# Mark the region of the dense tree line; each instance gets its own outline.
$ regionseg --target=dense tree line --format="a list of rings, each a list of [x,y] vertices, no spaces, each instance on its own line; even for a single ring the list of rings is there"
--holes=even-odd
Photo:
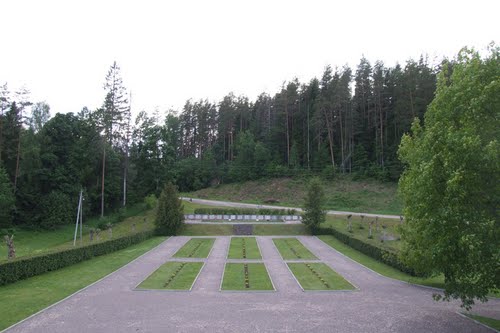
[[[346,66],[339,68],[326,67],[321,77],[302,84],[296,79],[285,83],[274,96],[263,93],[254,101],[230,93],[217,103],[206,100],[188,100],[180,111],[170,110],[164,114],[141,112],[132,120],[127,94],[117,63],[113,64],[105,78],[103,105],[96,110],[83,109],[77,113],[57,114],[51,118],[49,106],[43,102],[31,104],[27,89],[12,94],[5,83],[0,90],[0,206],[10,207],[10,214],[1,214],[0,227],[18,224],[52,227],[71,221],[79,190],[85,190],[85,214],[97,215],[141,200],[150,193],[158,195],[166,182],[171,181],[182,191],[193,190],[222,182],[240,181],[264,177],[288,176],[305,173],[333,177],[338,173],[351,173],[359,177],[373,177],[386,181],[397,180],[402,170],[396,154],[402,135],[409,130],[414,117],[422,119],[427,106],[434,97],[437,69],[430,66],[422,56],[419,61],[410,60],[403,66],[386,67],[381,61],[373,64],[363,57],[355,70]]]

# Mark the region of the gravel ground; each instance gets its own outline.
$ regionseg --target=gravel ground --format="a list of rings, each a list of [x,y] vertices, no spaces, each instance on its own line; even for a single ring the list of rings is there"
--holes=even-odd
[[[433,301],[431,295],[437,291],[383,277],[348,259],[315,237],[301,236],[297,238],[322,261],[331,267],[359,289],[345,292],[303,292],[293,277],[273,244],[271,236],[258,236],[257,240],[266,266],[277,291],[272,293],[246,292],[220,292],[219,288],[230,240],[227,236],[217,237],[209,258],[198,260],[206,263],[191,292],[135,291],[135,287],[168,259],[192,237],[171,237],[153,250],[97,283],[79,292],[63,301],[12,327],[8,332],[221,332],[493,332],[487,328],[457,314],[461,310],[457,302],[446,303]],[[500,299],[494,299],[473,308],[475,312],[493,317],[500,318]]]

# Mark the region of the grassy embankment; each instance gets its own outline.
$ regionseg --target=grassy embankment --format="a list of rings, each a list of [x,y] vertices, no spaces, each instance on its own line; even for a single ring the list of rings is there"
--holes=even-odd
[[[55,230],[39,230],[19,229],[15,231],[14,240],[17,258],[37,255],[51,251],[57,251],[73,247],[73,240],[75,229],[74,221],[72,224],[65,225]],[[100,230],[99,240],[94,235],[94,242],[100,242],[119,237],[136,232],[151,230],[153,226],[154,215],[152,210],[147,211],[141,210],[139,206],[128,208],[128,210],[123,214],[123,221],[112,225],[112,234],[107,230]],[[90,229],[96,229],[101,222],[100,218],[93,218],[86,220],[84,217],[82,232],[82,243],[79,237],[79,229],[76,246],[86,245],[90,243]],[[7,253],[5,248],[3,248],[5,254],[0,257],[0,263],[7,260]],[[117,215],[106,217],[106,220],[110,220]]]
[[[0,286],[0,314],[0,330],[1,330],[64,298],[98,280],[121,267],[158,245],[165,240],[165,237],[154,237],[154,238],[113,253],[97,257],[80,263],[4,286]]]
[[[397,195],[397,183],[384,183],[373,180],[354,180],[348,176],[340,176],[336,179],[331,181],[323,181],[326,198],[326,209],[333,210],[385,214],[400,214],[402,210],[402,205]],[[270,200],[276,201],[276,205],[295,207],[302,207],[307,191],[308,179],[300,178],[295,179],[289,178],[279,178],[277,179],[265,179],[240,183],[226,184],[183,194],[181,196],[197,198],[259,204],[264,204]]]

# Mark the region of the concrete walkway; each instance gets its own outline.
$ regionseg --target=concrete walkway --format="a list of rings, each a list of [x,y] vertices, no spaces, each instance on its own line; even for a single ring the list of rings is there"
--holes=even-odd
[[[11,328],[8,332],[205,332],[492,332],[486,328],[455,313],[461,309],[456,302],[446,303],[432,301],[431,295],[435,291],[382,277],[345,257],[315,237],[301,236],[297,238],[320,259],[357,286],[359,290],[341,293],[329,292],[303,292],[287,268],[272,241],[272,236],[258,236],[257,240],[265,264],[277,291],[266,293],[236,292],[220,292],[219,288],[230,241],[230,236],[217,237],[209,257],[201,260],[206,263],[191,292],[141,291],[134,290],[135,286],[171,257],[190,237],[171,237],[156,248],[101,281],[48,309]],[[498,318],[500,314],[500,301],[495,299],[484,305],[480,304],[473,310]]]
[[[244,208],[253,208],[276,209],[293,209],[297,211],[302,211],[301,208],[292,207],[264,205],[243,203],[235,202],[222,201],[201,199],[181,197],[182,200],[188,201],[205,205],[219,206],[223,207]],[[391,219],[400,219],[399,215],[372,214],[370,213],[361,213],[344,211],[340,211],[328,210],[326,214],[333,215],[348,215],[359,216],[363,215],[366,217],[375,217]]]

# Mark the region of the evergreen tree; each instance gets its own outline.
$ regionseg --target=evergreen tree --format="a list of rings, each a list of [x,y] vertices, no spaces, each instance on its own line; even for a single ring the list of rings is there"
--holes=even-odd
[[[0,229],[5,228],[9,228],[12,224],[12,213],[14,206],[15,200],[14,196],[12,192],[12,186],[6,173],[4,169],[0,163]]]
[[[176,235],[184,220],[184,208],[180,199],[179,200],[177,189],[172,183],[168,182],[165,186],[159,198],[155,222],[156,232],[160,235]]]
[[[326,213],[324,209],[323,210],[325,198],[323,187],[319,178],[313,178],[309,183],[307,195],[304,206],[304,210],[303,223],[310,228],[310,230],[314,233],[320,225],[320,224],[324,222],[326,217]]]

